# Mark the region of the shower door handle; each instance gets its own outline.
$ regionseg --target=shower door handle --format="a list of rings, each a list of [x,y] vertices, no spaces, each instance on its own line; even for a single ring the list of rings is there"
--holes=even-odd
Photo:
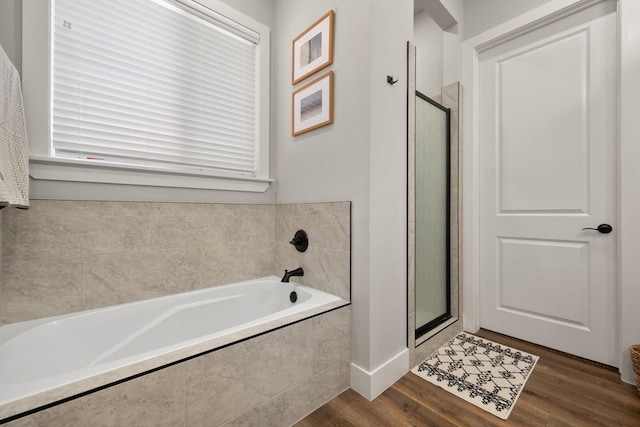
[[[601,224],[596,228],[584,228],[581,230],[595,230],[603,234],[606,234],[611,233],[611,232],[613,229],[611,225],[607,224]]]

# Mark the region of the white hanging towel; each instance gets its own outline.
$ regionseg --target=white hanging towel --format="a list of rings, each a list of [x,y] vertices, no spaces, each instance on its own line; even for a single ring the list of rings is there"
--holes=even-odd
[[[0,45],[0,207],[11,206],[27,209],[29,206],[28,150],[21,89],[19,74]]]

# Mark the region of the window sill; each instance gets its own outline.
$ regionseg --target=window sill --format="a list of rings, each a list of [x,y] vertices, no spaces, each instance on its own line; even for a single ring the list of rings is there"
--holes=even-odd
[[[36,156],[31,156],[29,163],[29,176],[35,180],[64,181],[146,186],[219,190],[262,193],[268,190],[272,179],[266,178],[241,177],[222,174],[214,174],[203,172],[181,172],[159,168],[140,168],[122,165],[93,163],[88,163],[84,161],[67,159],[58,159]]]

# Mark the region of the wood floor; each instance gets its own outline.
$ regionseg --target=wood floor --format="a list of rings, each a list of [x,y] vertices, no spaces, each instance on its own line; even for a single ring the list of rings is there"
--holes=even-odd
[[[371,403],[352,390],[344,392],[296,424],[297,427],[322,426],[505,426],[640,426],[640,396],[634,386],[621,382],[618,373],[612,369],[572,358],[553,351],[488,331],[482,330],[476,335],[540,356],[539,360],[508,419],[504,421],[445,391],[410,373],[406,375]]]

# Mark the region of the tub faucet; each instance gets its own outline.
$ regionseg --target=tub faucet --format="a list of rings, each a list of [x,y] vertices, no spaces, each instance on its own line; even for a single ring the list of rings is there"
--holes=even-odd
[[[288,283],[291,276],[304,276],[304,272],[302,267],[298,268],[290,271],[286,270],[284,275],[281,280],[281,282],[283,282]]]

